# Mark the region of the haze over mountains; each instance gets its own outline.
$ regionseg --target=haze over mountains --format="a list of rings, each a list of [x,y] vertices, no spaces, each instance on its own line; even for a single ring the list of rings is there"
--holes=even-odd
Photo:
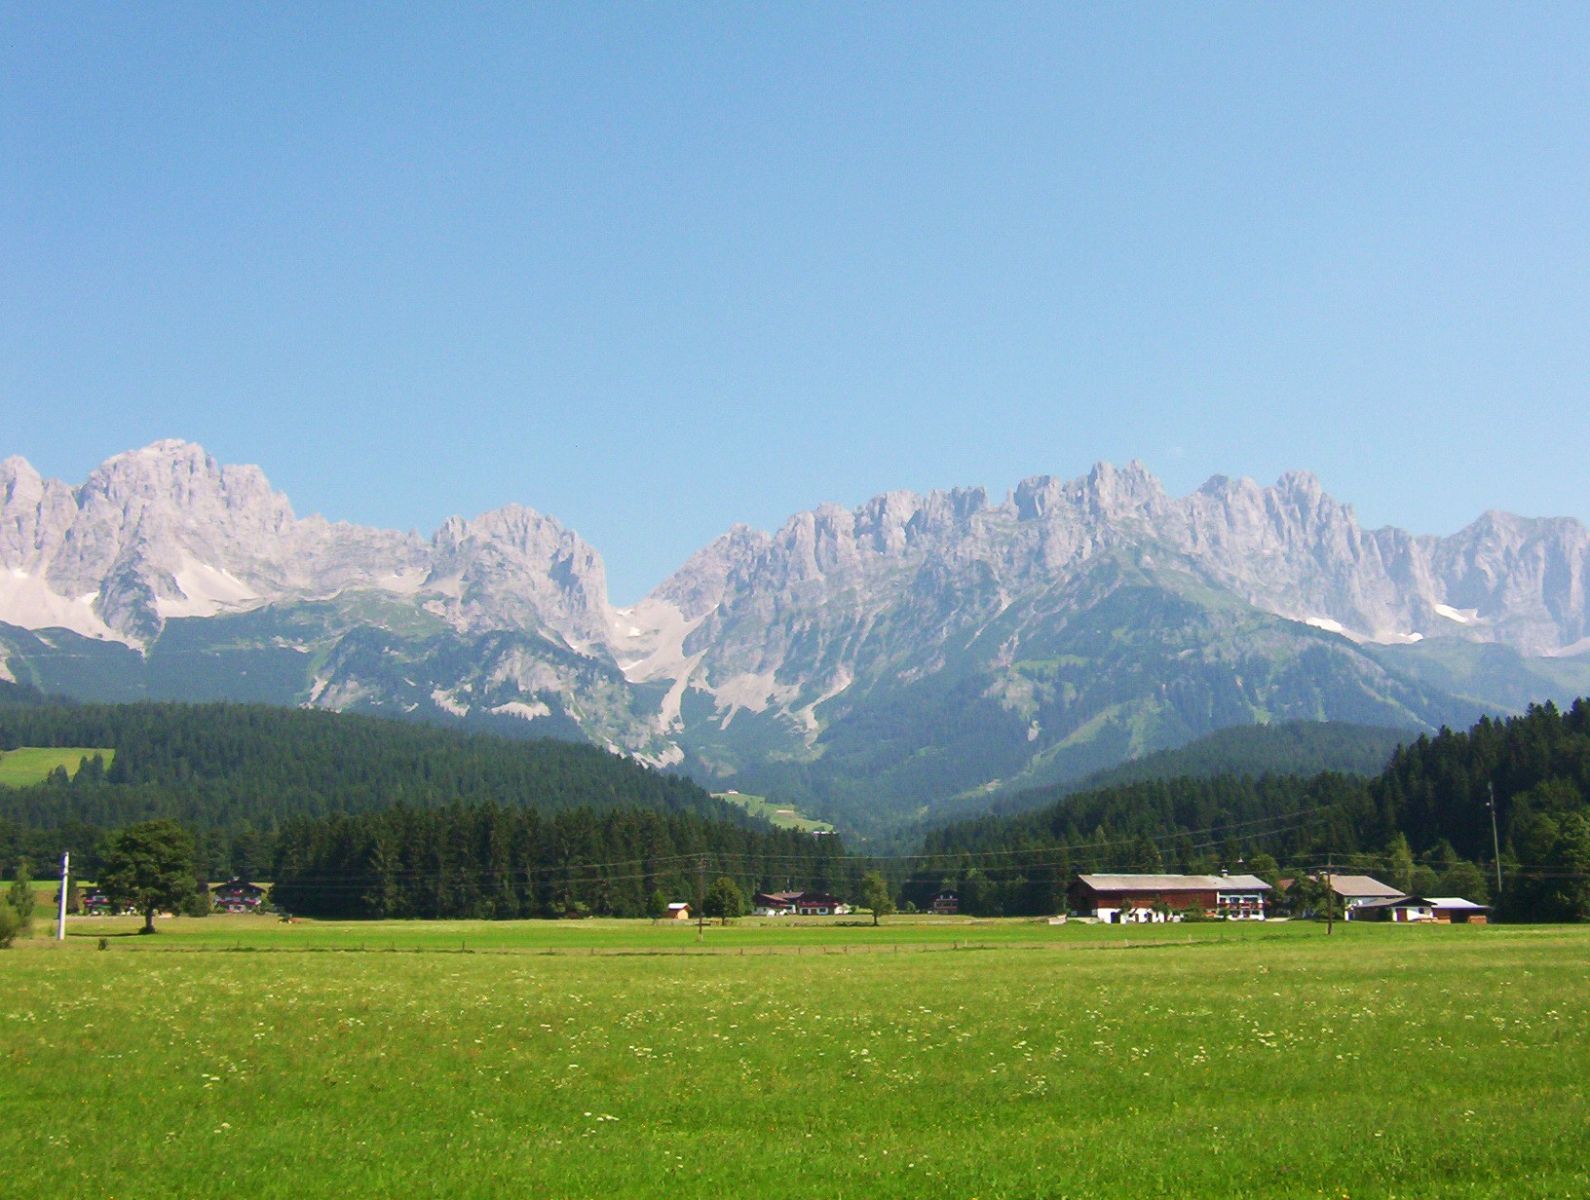
[[[828,505],[793,516],[774,534],[737,526],[698,552],[636,606],[610,606],[600,554],[554,519],[518,505],[446,523],[431,538],[298,517],[257,467],[221,466],[191,443],[166,441],[108,459],[80,487],[42,478],[20,457],[0,462],[0,675],[82,697],[268,700],[589,739],[659,765],[681,765],[711,784],[779,793],[862,827],[885,825],[985,791],[1064,780],[1228,726],[1281,719],[1341,720],[1412,728],[1465,724],[1479,713],[1590,690],[1590,531],[1577,521],[1488,513],[1450,538],[1365,529],[1307,473],[1289,473],[1271,487],[1217,477],[1187,497],[1170,497],[1141,466],[1100,464],[1081,479],[1029,478],[999,503],[978,489],[880,495],[854,511]]]

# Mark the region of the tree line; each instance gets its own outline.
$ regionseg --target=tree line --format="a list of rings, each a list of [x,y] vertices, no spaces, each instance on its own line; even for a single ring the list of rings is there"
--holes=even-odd
[[[709,881],[731,880],[745,894],[788,887],[851,889],[853,868],[836,837],[713,821],[691,814],[627,809],[603,812],[578,809],[547,813],[486,803],[422,810],[399,806],[384,811],[285,821],[278,835],[271,900],[279,907],[314,916],[349,918],[509,918],[583,916],[654,917],[669,900],[698,904]]]

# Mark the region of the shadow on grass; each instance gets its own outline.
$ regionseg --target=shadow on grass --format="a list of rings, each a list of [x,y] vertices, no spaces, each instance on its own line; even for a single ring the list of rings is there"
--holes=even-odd
[[[147,936],[146,931],[141,929],[107,931],[87,930],[69,930],[66,934],[67,939],[107,939],[136,938]]]

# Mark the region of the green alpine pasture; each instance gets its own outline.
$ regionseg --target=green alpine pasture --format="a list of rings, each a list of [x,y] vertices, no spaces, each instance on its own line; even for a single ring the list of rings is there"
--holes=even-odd
[[[75,776],[83,761],[99,754],[108,770],[116,754],[114,748],[72,747],[20,747],[15,749],[0,751],[0,785],[15,787],[26,787],[44,782],[53,770],[59,767],[65,770],[68,776]]]
[[[134,921],[74,919],[64,945],[37,936],[0,955],[0,1153],[9,1194],[131,1198],[233,1194],[270,1197],[907,1197],[1582,1197],[1590,1192],[1590,927],[1344,927],[1217,924],[1136,929],[903,919],[880,928],[773,920],[697,930],[638,922],[284,924],[256,917],[164,921],[156,937],[131,935]]]
[[[717,798],[740,807],[750,814],[761,818],[778,828],[798,829],[809,832],[818,831],[833,833],[835,827],[828,822],[809,817],[793,806],[777,804],[763,796],[733,791],[712,794]]]

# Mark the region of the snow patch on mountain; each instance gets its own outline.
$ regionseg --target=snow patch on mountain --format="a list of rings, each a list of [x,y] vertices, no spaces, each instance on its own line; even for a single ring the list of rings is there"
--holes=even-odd
[[[206,564],[185,556],[173,576],[181,597],[156,597],[156,609],[162,619],[208,617],[224,611],[235,610],[260,603],[263,598],[253,589],[224,569]]]
[[[518,701],[510,701],[491,707],[488,711],[494,714],[509,715],[529,721],[552,715],[548,705],[540,701],[529,703]]]
[[[458,717],[466,717],[470,710],[468,705],[459,701],[454,693],[438,688],[431,691],[430,697],[433,703],[440,709]]]
[[[99,593],[91,592],[77,597],[65,597],[51,589],[46,580],[16,569],[0,572],[0,620],[30,630],[58,627],[95,639],[124,640],[102,620],[94,608]]]

